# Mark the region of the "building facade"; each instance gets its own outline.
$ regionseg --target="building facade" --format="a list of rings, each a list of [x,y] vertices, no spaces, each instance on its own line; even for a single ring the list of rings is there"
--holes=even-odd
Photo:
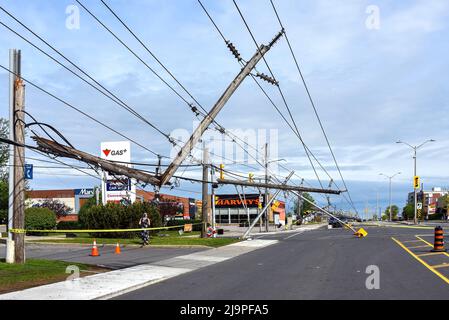
[[[259,204],[262,204],[263,200],[263,195],[255,194],[240,195],[236,194],[225,194],[223,195],[216,195],[215,202],[215,220],[217,224],[237,224],[250,223],[254,221],[260,212],[260,208]],[[269,212],[269,221],[278,224],[285,224],[285,202],[277,200],[274,200]]]
[[[434,215],[438,212],[438,203],[440,198],[448,194],[449,191],[438,187],[434,187],[429,191],[421,190],[417,192],[417,202],[422,204],[422,217],[426,217]],[[408,195],[408,204],[414,204],[414,193],[411,191]]]

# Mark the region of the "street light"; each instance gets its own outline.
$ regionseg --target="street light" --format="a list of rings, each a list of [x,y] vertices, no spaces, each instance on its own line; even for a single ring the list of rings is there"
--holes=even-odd
[[[392,179],[396,176],[402,173],[400,172],[397,173],[392,176],[389,176],[382,173],[378,174],[387,177],[389,180],[389,217],[389,221],[392,222]]]
[[[413,160],[414,158],[414,175],[416,178],[417,174],[417,150],[426,144],[430,142],[435,142],[435,140],[433,139],[429,139],[417,146],[412,146],[411,144],[401,141],[400,140],[395,143],[400,144],[404,144],[413,149],[414,153]],[[414,186],[414,224],[418,224],[417,217],[417,190]]]

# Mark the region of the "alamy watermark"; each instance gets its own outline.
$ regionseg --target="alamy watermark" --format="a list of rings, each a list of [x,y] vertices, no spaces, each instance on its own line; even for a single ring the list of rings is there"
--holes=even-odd
[[[379,6],[375,5],[368,5],[365,11],[368,16],[365,21],[365,25],[367,29],[372,30],[379,30],[381,21],[380,18],[380,10]]]
[[[68,274],[71,274],[66,278],[65,285],[68,290],[79,288],[80,270],[78,266],[74,265],[68,265],[65,272]]]
[[[244,164],[255,165],[265,163],[265,145],[268,144],[268,157],[269,161],[278,159],[279,153],[279,138],[278,129],[250,128],[227,129],[227,135],[211,128],[205,132],[201,138],[201,142],[209,151],[211,160],[216,163],[231,164]],[[172,131],[169,135],[179,144],[171,149],[170,156],[172,159],[178,154],[183,142],[188,141],[192,133],[188,130],[184,128],[179,128]],[[192,157],[197,160],[202,159],[202,146],[200,142],[191,152]],[[277,170],[277,162],[271,162],[270,170]],[[192,124],[194,130],[200,122],[196,121]]]
[[[65,25],[67,29],[72,30],[79,30],[80,28],[80,11],[78,6],[74,5],[68,5],[66,8],[65,12],[67,16],[66,18]]]
[[[365,285],[368,290],[379,290],[380,288],[380,270],[378,266],[374,265],[370,265],[366,267],[365,273],[369,275],[366,279],[365,284]]]

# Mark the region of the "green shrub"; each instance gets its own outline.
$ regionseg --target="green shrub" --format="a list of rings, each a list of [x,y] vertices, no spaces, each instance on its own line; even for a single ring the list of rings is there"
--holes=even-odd
[[[0,224],[6,224],[6,223],[8,219],[8,210],[6,209],[0,209]]]
[[[110,203],[106,205],[92,206],[84,208],[79,213],[79,220],[80,224],[83,229],[132,229],[139,228],[138,223],[144,212],[148,213],[151,220],[151,227],[160,227],[162,224],[157,207],[150,203],[137,203],[127,206],[114,203]],[[140,232],[113,232],[111,233],[94,233],[90,236],[101,238],[132,238],[138,236]]]
[[[201,231],[202,225],[201,226],[202,221],[200,220],[170,220],[167,222],[167,226],[175,226],[189,224],[194,224],[192,228],[192,231]]]
[[[25,229],[32,230],[51,230],[55,228],[56,224],[56,214],[52,211],[47,208],[39,208],[34,207],[25,209]],[[37,235],[44,235],[46,234],[40,233],[34,233]],[[28,233],[31,234],[33,233]]]
[[[57,230],[77,230],[82,229],[81,224],[77,221],[60,221],[59,223],[58,221],[57,227],[56,225]]]

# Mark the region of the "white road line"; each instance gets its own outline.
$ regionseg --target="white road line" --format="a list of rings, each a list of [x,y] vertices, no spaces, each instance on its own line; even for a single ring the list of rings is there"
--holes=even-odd
[[[283,239],[285,240],[289,239],[303,233],[304,232],[299,232],[297,233],[292,235],[285,238]]]

